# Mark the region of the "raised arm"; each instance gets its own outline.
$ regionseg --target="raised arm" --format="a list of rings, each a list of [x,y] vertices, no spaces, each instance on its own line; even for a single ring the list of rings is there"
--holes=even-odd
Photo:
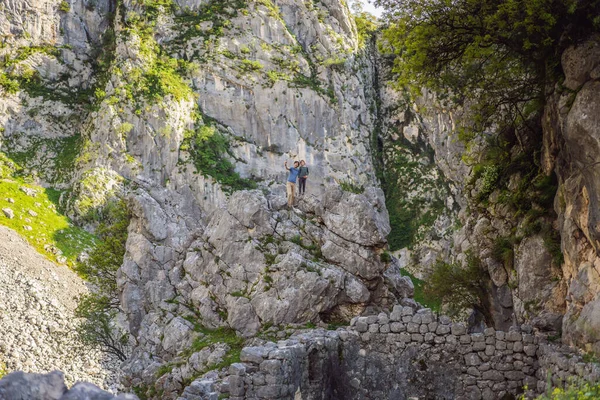
[[[285,169],[289,171],[289,169],[287,165],[287,161],[285,161],[284,164]]]

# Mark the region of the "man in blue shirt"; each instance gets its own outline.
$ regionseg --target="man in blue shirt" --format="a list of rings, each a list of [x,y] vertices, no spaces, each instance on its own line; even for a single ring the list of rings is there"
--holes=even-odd
[[[288,203],[288,207],[292,209],[294,202],[295,190],[296,182],[299,172],[298,165],[299,167],[299,162],[295,161],[292,168],[288,168],[286,160],[284,163],[284,167],[289,171],[289,175],[287,181],[286,188]]]

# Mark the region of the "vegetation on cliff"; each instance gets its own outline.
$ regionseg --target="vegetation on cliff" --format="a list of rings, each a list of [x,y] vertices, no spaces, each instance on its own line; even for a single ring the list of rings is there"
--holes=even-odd
[[[526,236],[540,235],[553,258],[553,264],[560,265],[562,261],[559,235],[552,225],[556,215],[552,209],[557,187],[557,180],[543,171],[539,163],[541,142],[541,116],[548,90],[557,87],[560,91],[563,77],[560,60],[563,50],[600,30],[600,0],[539,0],[524,2],[516,0],[461,0],[454,2],[439,0],[416,1],[377,0],[377,4],[386,8],[387,26],[383,34],[382,49],[394,59],[393,71],[398,87],[407,88],[417,97],[424,87],[433,90],[442,104],[464,110],[466,114],[459,123],[457,130],[467,149],[464,161],[473,168],[467,187],[472,212],[495,216],[500,213],[511,220],[512,229],[509,236],[498,237],[492,249],[492,257],[501,262],[509,273],[514,272],[513,263],[515,249]],[[439,263],[429,281],[429,290],[455,307],[460,306],[477,308],[485,304],[485,290],[469,306],[451,296],[456,287],[444,283],[451,273],[460,271],[447,264]],[[461,269],[470,270],[469,261]],[[465,274],[473,279],[479,275]]]
[[[76,311],[76,316],[82,318],[78,331],[83,343],[97,347],[116,356],[121,360],[126,360],[127,334],[120,329],[113,323],[120,306],[117,284],[117,271],[121,266],[126,249],[127,230],[130,219],[130,214],[123,200],[115,200],[102,209],[102,221],[96,231],[101,241],[89,255],[88,259],[78,263],[76,270],[88,280],[93,286],[94,291],[80,299],[80,302]]]
[[[228,192],[245,189],[253,189],[258,186],[255,180],[243,178],[235,170],[234,164],[228,159],[233,156],[230,147],[230,143],[227,137],[218,130],[216,121],[207,116],[202,116],[198,115],[198,122],[194,130],[187,130],[179,150],[189,153],[192,162],[198,172],[211,177],[216,181],[222,184],[224,190]]]
[[[39,252],[54,261],[64,262],[69,265],[74,265],[79,254],[94,247],[96,243],[95,236],[76,226],[64,215],[60,211],[59,200],[61,192],[51,188],[44,188],[33,183],[31,179],[17,163],[0,151],[0,208],[7,211],[0,216],[0,223],[16,231]]]
[[[544,103],[545,86],[559,81],[561,75],[560,57],[565,48],[600,28],[600,0],[539,0],[523,2],[516,0],[461,0],[454,2],[439,0],[417,1],[378,0],[377,3],[387,9],[390,24],[384,35],[388,50],[397,56],[394,71],[398,76],[398,84],[420,91],[422,87],[431,88],[459,105],[467,104],[476,111],[467,128],[472,132],[479,132],[491,126],[518,126],[541,109]]]

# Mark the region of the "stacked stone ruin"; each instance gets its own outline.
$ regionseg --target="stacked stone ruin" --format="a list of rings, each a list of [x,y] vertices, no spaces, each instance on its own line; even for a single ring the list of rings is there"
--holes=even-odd
[[[464,323],[454,323],[446,316],[437,316],[428,309],[416,311],[412,308],[396,305],[391,313],[353,318],[350,326],[333,331],[312,330],[278,342],[242,349],[241,362],[231,365],[226,376],[219,377],[214,373],[197,380],[185,390],[181,398],[192,400],[216,399],[227,394],[231,400],[254,399],[407,399],[414,398],[459,399],[499,399],[510,395],[531,397],[545,391],[549,380],[556,386],[573,376],[590,381],[600,380],[600,368],[598,364],[586,363],[571,350],[549,342],[544,334],[537,333],[528,325],[516,326],[505,332],[489,328],[481,333],[468,333]]]

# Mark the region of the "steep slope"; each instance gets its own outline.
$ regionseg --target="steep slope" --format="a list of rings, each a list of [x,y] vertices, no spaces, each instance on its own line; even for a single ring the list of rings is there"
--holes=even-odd
[[[118,361],[96,351],[91,351],[82,345],[76,336],[74,313],[77,297],[88,292],[84,282],[72,271],[65,266],[54,264],[41,255],[12,230],[0,225],[0,334],[3,339],[0,345],[0,358],[6,365],[8,371],[21,370],[27,372],[50,372],[57,369],[64,371],[66,381],[72,384],[80,380],[92,382],[103,387],[113,389],[117,388],[116,373],[118,366]]]

